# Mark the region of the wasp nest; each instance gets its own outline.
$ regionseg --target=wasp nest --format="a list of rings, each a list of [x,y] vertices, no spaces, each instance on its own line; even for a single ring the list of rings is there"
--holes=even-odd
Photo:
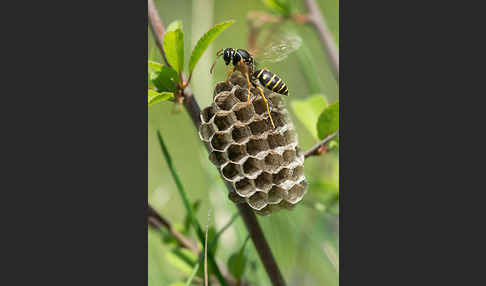
[[[246,79],[240,73],[236,72],[231,75],[229,83],[219,82],[216,86],[212,105],[204,109],[201,114],[202,123],[199,130],[200,137],[206,144],[210,152],[209,159],[219,170],[224,178],[233,185],[234,191],[229,194],[229,198],[236,203],[246,203],[255,210],[258,214],[267,215],[283,208],[290,209],[303,198],[306,192],[307,183],[303,171],[304,157],[298,146],[297,136],[292,122],[286,109],[281,95],[265,89],[265,97],[270,101],[271,115],[275,125],[275,129],[271,124],[264,101],[256,88],[251,87],[250,104],[248,104],[248,92]]]

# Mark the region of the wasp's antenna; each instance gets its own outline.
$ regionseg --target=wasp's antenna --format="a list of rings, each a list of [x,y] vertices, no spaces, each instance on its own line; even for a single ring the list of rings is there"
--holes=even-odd
[[[212,74],[214,68],[217,61],[219,57],[223,55],[223,49],[221,49],[217,51],[216,56],[217,56],[210,69],[210,74]]]

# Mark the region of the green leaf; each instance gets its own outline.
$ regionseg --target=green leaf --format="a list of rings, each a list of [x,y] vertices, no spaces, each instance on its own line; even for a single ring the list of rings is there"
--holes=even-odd
[[[181,271],[185,274],[189,275],[192,271],[197,261],[197,258],[193,253],[186,249],[180,248],[176,248],[166,254],[166,261],[168,262],[177,269]]]
[[[194,267],[192,272],[190,276],[188,278],[185,284],[181,284],[181,285],[190,286],[192,282],[192,281],[196,275],[196,274],[198,271],[200,264],[200,262],[198,262]]]
[[[158,92],[152,89],[148,89],[148,106],[150,106],[156,103],[168,100],[174,97],[174,94],[171,92]]]
[[[163,41],[164,49],[167,59],[169,63],[175,71],[179,74],[183,71],[184,61],[184,35],[183,31],[179,28],[165,33]]]
[[[184,221],[184,228],[182,232],[182,233],[187,234],[192,223],[192,219],[191,216],[187,215],[189,214],[187,212]],[[195,214],[198,210],[200,206],[201,201],[199,199],[192,204],[192,208]]]
[[[168,286],[185,286],[184,282],[174,282],[176,283],[172,283]]]
[[[201,57],[212,41],[223,31],[236,21],[232,20],[224,22],[218,24],[213,27],[200,38],[197,43],[192,52],[189,63],[189,73],[192,73],[198,61]]]
[[[327,107],[320,115],[317,123],[317,127],[319,138],[322,139],[337,131],[339,128],[339,102],[335,102]]]
[[[248,236],[243,244],[241,248],[238,252],[231,255],[228,261],[228,268],[230,272],[234,277],[236,280],[240,280],[245,270],[247,262],[247,258],[244,252],[244,249],[248,241],[249,237],[250,236]]]
[[[289,1],[283,0],[263,0],[264,5],[268,7],[271,11],[277,14],[284,16],[289,16],[291,12],[291,9]]]
[[[158,71],[156,78],[154,78],[152,82],[159,92],[166,91],[173,92],[177,91],[178,87],[177,86],[177,82],[179,82],[179,77],[176,71],[173,69],[169,67],[165,66],[163,66],[160,71],[159,73]]]
[[[176,20],[172,22],[168,25],[168,26],[166,30],[166,32],[175,31],[173,30],[179,29],[183,30],[182,21],[180,20]]]
[[[318,138],[317,133],[316,125],[318,121],[319,116],[327,106],[327,102],[326,98],[322,95],[314,95],[309,98],[302,100],[294,100],[291,102],[291,106],[294,112],[297,117],[304,125],[315,138]]]
[[[159,74],[162,67],[162,64],[152,61],[148,61],[148,89],[153,88],[155,87],[153,81],[158,75]]]

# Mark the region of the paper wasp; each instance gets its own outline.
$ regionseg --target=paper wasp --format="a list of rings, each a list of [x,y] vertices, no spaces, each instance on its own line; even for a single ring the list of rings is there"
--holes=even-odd
[[[216,55],[217,57],[209,70],[211,74],[218,59],[222,55],[226,65],[232,64],[233,68],[228,73],[226,81],[229,82],[230,76],[233,72],[238,71],[245,75],[248,83],[248,103],[250,103],[250,85],[258,89],[260,94],[266,105],[268,114],[273,127],[275,127],[270,111],[269,103],[264,94],[262,87],[256,84],[257,79],[262,86],[280,94],[288,95],[288,88],[281,78],[266,68],[262,69],[257,69],[255,58],[263,62],[277,62],[283,60],[291,53],[299,48],[302,42],[301,38],[295,35],[291,35],[281,39],[276,43],[268,46],[262,50],[261,54],[255,53],[242,49],[224,48],[219,50]]]

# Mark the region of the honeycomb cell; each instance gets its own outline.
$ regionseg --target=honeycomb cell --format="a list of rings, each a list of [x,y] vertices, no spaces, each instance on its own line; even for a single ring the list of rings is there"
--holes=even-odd
[[[245,199],[239,195],[239,194],[234,191],[230,192],[229,191],[228,197],[230,200],[237,204],[242,203],[246,203]]]
[[[284,127],[285,126],[287,121],[287,117],[286,114],[278,112],[272,111],[271,110],[271,115],[276,128],[280,127]]]
[[[227,155],[230,161],[237,163],[248,156],[247,152],[246,151],[246,147],[243,145],[234,144],[229,147],[227,151]]]
[[[211,141],[211,145],[214,149],[215,150],[220,151],[224,151],[228,145],[229,146],[232,142],[232,138],[230,133],[217,133],[212,137]]]
[[[273,184],[273,181],[272,174],[266,172],[262,172],[255,180],[255,184],[257,188],[263,191],[268,191],[272,188]]]
[[[249,177],[253,177],[262,171],[263,169],[264,164],[263,161],[253,158],[248,158],[243,165],[243,173]]]
[[[239,86],[236,86],[234,92],[235,97],[241,102],[243,103],[247,103],[248,101],[248,90],[247,88],[243,88]]]
[[[267,139],[271,150],[281,146],[285,146],[286,145],[286,141],[284,136],[280,134],[276,133],[278,134],[272,134],[268,135]]]
[[[230,81],[233,85],[238,86],[245,88],[249,87],[248,86],[248,83],[245,77],[238,72],[234,72],[230,77]]]
[[[280,184],[286,181],[287,180],[292,179],[292,170],[287,168],[283,168],[277,173],[273,175],[273,182],[276,184]]]
[[[266,140],[262,139],[250,139],[248,143],[247,144],[247,150],[248,154],[254,156],[261,152],[266,151],[269,149],[268,143]]]
[[[204,141],[209,141],[211,137],[215,132],[213,125],[214,124],[208,123],[202,123],[200,127],[199,132],[200,138]]]
[[[282,208],[290,210],[294,208],[295,204],[289,202],[285,200],[283,200],[277,205],[281,208]]]
[[[289,165],[290,164],[296,160],[296,151],[293,149],[288,149],[290,150],[285,150],[282,155],[283,159],[284,159],[284,163],[285,165]]]
[[[228,129],[232,126],[233,126],[236,121],[236,119],[235,115],[231,112],[227,114],[220,114],[222,113],[216,114],[216,116],[214,118],[214,123],[218,129],[220,131],[224,131]]]
[[[299,181],[304,175],[304,167],[302,165],[298,165],[300,166],[295,167],[293,171],[292,179],[295,181]]]
[[[254,109],[257,115],[263,115],[267,113],[267,108],[265,103],[263,99],[260,98],[260,99],[255,100],[253,103]]]
[[[266,193],[262,192],[256,192],[248,198],[248,203],[253,209],[260,210],[266,206],[267,204],[267,199],[268,195]]]
[[[233,163],[229,163],[222,169],[222,173],[225,179],[229,181],[233,181],[240,177],[240,171],[241,167],[238,165]]]
[[[295,184],[288,192],[286,200],[291,203],[294,204],[295,204],[300,201],[305,193],[305,187],[303,184],[297,183],[299,184]]]
[[[255,113],[252,106],[248,104],[244,103],[238,103],[233,109],[237,119],[238,120],[243,123],[249,122],[253,117]]]
[[[293,143],[297,141],[296,133],[295,130],[291,129],[288,130],[283,133],[284,136],[287,144],[289,144]]]
[[[283,189],[277,186],[273,186],[271,190],[268,193],[268,203],[271,204],[276,204],[280,203],[285,196],[286,195],[286,191]]]
[[[204,108],[201,113],[201,121],[204,122],[208,122],[212,119],[216,112],[213,106],[209,106],[205,108]]]
[[[265,163],[266,169],[268,172],[275,173],[283,164],[283,159],[280,155],[271,153],[265,157]]]
[[[269,131],[271,127],[269,126],[265,120],[262,120],[258,121],[254,121],[249,124],[250,129],[252,134],[257,136],[262,134],[265,132]]]
[[[215,91],[214,90],[215,95],[220,94],[222,92],[226,91],[230,91],[232,90],[232,86],[231,83],[221,82],[220,82],[216,84]]]
[[[225,152],[213,151],[209,156],[210,161],[216,166],[219,167],[225,164],[229,159],[228,160],[227,155]]]
[[[251,135],[251,131],[250,130],[247,126],[235,126],[232,131],[232,139],[237,143],[242,143],[247,141]]]
[[[216,106],[220,108],[219,109],[227,111],[231,110],[233,106],[237,103],[238,103],[238,99],[230,92],[226,91],[225,92],[219,93],[214,99]]]
[[[256,191],[254,184],[252,180],[247,178],[243,178],[243,179],[234,183],[234,186],[236,191],[239,195],[243,197],[247,197],[253,195]]]

